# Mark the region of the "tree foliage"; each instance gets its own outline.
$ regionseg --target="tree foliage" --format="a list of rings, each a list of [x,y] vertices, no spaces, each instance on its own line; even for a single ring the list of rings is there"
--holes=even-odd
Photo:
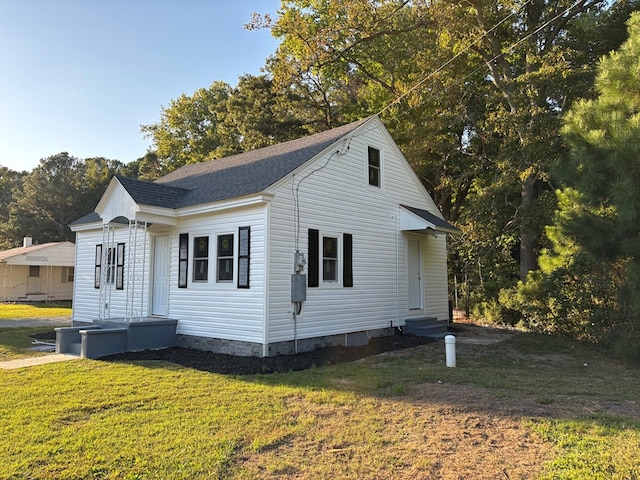
[[[423,1],[390,0],[380,1],[283,0],[278,19],[255,17],[253,27],[268,27],[282,42],[268,66],[278,88],[292,90],[305,98],[310,110],[326,127],[379,112],[412,165],[448,219],[460,225],[464,233],[453,245],[453,268],[472,277],[477,299],[496,298],[500,289],[511,286],[536,266],[537,256],[545,240],[544,226],[549,223],[556,203],[549,171],[551,163],[566,154],[566,147],[559,133],[562,115],[577,98],[593,96],[594,60],[618,46],[624,37],[619,34],[621,24],[635,6],[634,2],[610,2],[602,0],[518,1],[509,0]]]
[[[571,150],[571,156],[559,163],[557,174],[565,189],[558,193],[561,202],[554,226],[547,229],[554,248],[547,252],[538,272],[532,273],[533,289],[521,285],[519,291],[530,303],[523,302],[520,306],[529,320],[546,328],[554,328],[592,336],[601,341],[611,337],[630,345],[636,353],[640,340],[640,245],[640,171],[639,166],[640,156],[640,13],[634,13],[629,22],[629,38],[618,51],[613,52],[599,62],[596,82],[597,98],[578,101],[566,116],[563,132]]]
[[[120,162],[99,157],[81,160],[64,152],[41,160],[38,166],[31,172],[22,176],[13,186],[11,193],[11,199],[8,204],[6,221],[0,227],[0,237],[6,247],[18,246],[24,236],[31,236],[36,243],[55,241],[73,240],[73,235],[68,226],[73,221],[88,213],[98,202],[112,176],[123,166]]]
[[[208,88],[200,88],[190,96],[182,95],[176,100],[172,100],[168,107],[162,109],[160,122],[140,127],[143,133],[152,139],[156,161],[152,163],[145,161],[147,166],[153,166],[152,171],[166,173],[187,164],[210,160],[278,143],[300,137],[309,132],[302,117],[297,114],[301,111],[294,92],[278,93],[274,91],[272,81],[266,76],[243,75],[235,88],[217,80]]]

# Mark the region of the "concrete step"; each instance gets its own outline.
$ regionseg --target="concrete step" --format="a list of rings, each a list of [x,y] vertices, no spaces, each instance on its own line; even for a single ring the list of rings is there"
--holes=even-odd
[[[405,320],[405,333],[425,337],[436,339],[443,339],[448,333],[448,322],[444,321],[438,321],[436,317],[428,317],[420,317],[410,318]]]
[[[64,353],[71,355],[75,355],[80,356],[81,354],[81,343],[77,342],[79,343],[74,343],[70,344],[68,350]]]

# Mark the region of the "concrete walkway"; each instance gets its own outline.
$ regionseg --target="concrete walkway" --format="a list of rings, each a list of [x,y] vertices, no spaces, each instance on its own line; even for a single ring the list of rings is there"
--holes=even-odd
[[[10,370],[33,366],[41,365],[79,359],[81,357],[65,354],[45,354],[47,355],[22,358],[8,361],[0,362],[0,370]]]
[[[49,327],[53,328],[60,327],[71,326],[72,321],[70,316],[65,316],[61,317],[32,318],[22,319],[0,319],[0,329],[5,328],[22,328],[45,327]]]
[[[12,370],[27,367],[78,359],[79,357],[71,355],[61,354],[50,353],[43,355],[23,358],[0,362],[0,370]],[[20,328],[49,327],[53,328],[71,326],[71,317],[53,317],[33,319],[0,319],[0,329],[7,328]]]

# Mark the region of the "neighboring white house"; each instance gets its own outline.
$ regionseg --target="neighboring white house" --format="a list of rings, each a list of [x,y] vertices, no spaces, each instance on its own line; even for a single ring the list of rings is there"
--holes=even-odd
[[[25,237],[22,247],[0,251],[0,302],[22,302],[71,300],[73,292],[75,253],[75,245],[70,242],[52,242],[33,246],[31,237]]]
[[[177,318],[178,345],[241,355],[268,356],[330,345],[357,343],[404,325],[407,318],[425,316],[449,319],[446,254],[446,234],[458,231],[446,221],[378,117],[370,118],[304,138],[208,162],[187,165],[152,183],[115,176],[93,213],[73,223],[77,248],[73,319],[76,327],[111,318],[129,320],[146,317]]]

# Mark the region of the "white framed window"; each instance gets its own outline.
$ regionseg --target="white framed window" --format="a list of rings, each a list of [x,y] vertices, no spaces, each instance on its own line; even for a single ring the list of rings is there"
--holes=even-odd
[[[217,258],[216,281],[219,283],[229,283],[233,282],[234,276],[234,233],[217,234]]]
[[[370,146],[368,148],[368,181],[369,185],[377,187],[381,187],[382,174],[381,153],[380,149]]]
[[[318,287],[322,284],[333,285],[349,288],[354,287],[354,276],[353,253],[354,239],[351,233],[334,234],[328,233],[322,233],[316,229],[308,229],[308,287]]]
[[[209,236],[200,236],[198,237],[194,237],[193,260],[193,282],[208,282],[209,256]]]
[[[322,280],[324,283],[333,282],[339,282],[339,247],[340,239],[336,236],[328,236],[322,235]]]
[[[105,253],[105,284],[115,284],[117,290],[124,290],[124,267],[125,247],[125,243],[118,243],[116,247],[108,247],[106,251],[103,251],[103,244],[96,245],[95,258],[94,281],[94,287],[97,289],[101,287],[102,272],[103,266],[103,253]],[[71,270],[72,279],[68,281],[73,281],[74,271]]]

